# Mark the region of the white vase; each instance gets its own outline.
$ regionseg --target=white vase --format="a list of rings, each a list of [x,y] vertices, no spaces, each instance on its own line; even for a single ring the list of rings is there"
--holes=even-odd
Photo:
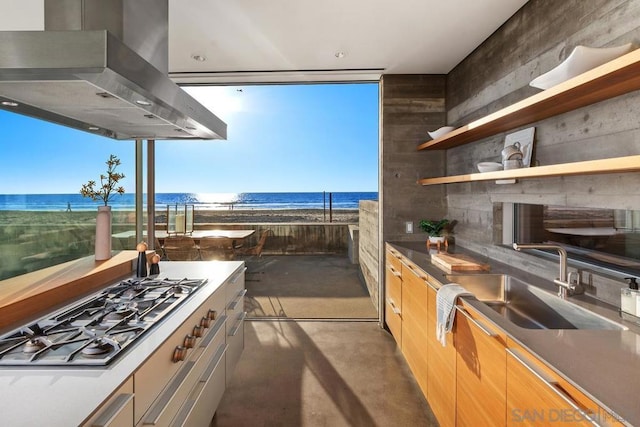
[[[95,260],[106,260],[111,258],[111,213],[111,206],[99,206],[96,221],[95,253]]]
[[[429,236],[429,238],[428,238],[430,243],[440,243],[444,242],[445,238],[444,236]]]

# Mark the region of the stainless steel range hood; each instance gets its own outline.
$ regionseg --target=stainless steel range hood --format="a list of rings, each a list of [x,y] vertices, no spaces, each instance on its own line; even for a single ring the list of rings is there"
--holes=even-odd
[[[116,139],[226,139],[226,124],[178,86],[148,60],[158,52],[156,30],[168,27],[168,21],[141,24],[131,19],[124,19],[131,15],[128,10],[136,11],[135,16],[158,16],[148,11],[167,10],[166,0],[143,1],[139,0],[45,0],[45,31],[20,31],[0,32],[0,108]],[[105,17],[116,23],[115,33],[135,35],[136,42],[142,47],[153,34],[153,48],[143,52],[147,59],[123,42],[121,37],[114,35],[112,23],[105,23]],[[71,28],[73,31],[48,31],[52,28]],[[153,33],[141,34],[141,30],[151,28]],[[46,13],[55,9],[53,19]],[[81,30],[75,30],[79,19]],[[168,51],[158,56],[166,58]],[[147,9],[150,3],[154,9]]]

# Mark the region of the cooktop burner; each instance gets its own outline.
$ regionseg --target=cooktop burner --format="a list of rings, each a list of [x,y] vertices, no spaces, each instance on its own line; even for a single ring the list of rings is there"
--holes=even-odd
[[[32,324],[24,326],[0,337],[0,365],[40,366],[95,365],[106,365],[113,360],[161,319],[192,295],[197,289],[206,283],[206,279],[182,279],[132,278],[115,284],[88,298],[42,318]]]

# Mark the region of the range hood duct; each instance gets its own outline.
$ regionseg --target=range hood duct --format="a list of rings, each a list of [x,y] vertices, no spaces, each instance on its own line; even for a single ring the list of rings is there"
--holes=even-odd
[[[226,124],[178,86],[167,75],[168,49],[168,0],[45,0],[45,31],[0,31],[0,108],[119,140],[142,139],[226,139]]]

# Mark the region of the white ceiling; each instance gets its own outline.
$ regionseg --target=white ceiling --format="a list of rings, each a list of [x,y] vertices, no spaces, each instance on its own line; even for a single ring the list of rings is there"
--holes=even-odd
[[[447,73],[525,4],[527,0],[188,0],[169,0],[169,68],[171,77],[182,83],[249,83],[376,80],[382,74]],[[194,55],[205,57],[206,61],[195,61]],[[344,58],[335,57],[338,52],[344,53]]]

